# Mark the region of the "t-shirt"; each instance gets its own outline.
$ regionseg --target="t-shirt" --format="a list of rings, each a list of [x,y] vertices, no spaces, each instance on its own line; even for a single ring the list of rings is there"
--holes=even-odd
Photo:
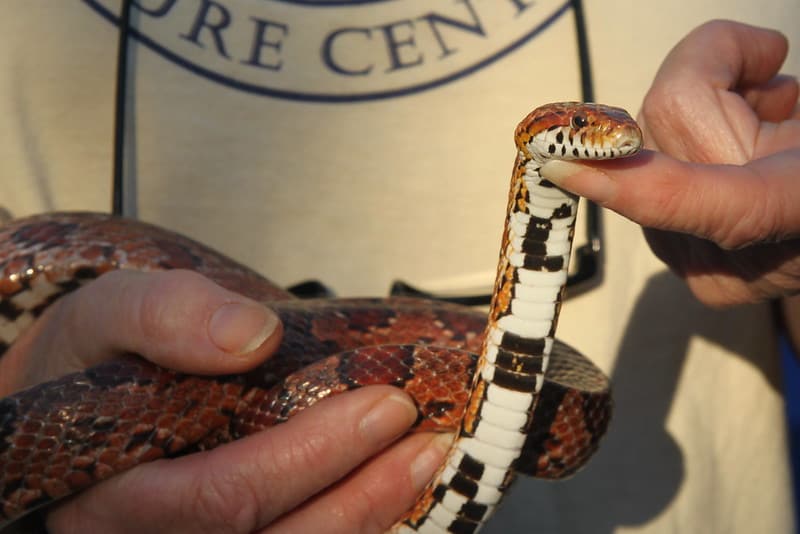
[[[514,151],[512,132],[518,121],[540,103],[581,99],[574,12],[564,0],[407,0],[341,1],[287,0],[137,0],[132,10],[127,75],[127,124],[124,146],[128,213],[192,236],[259,270],[282,285],[318,278],[341,296],[384,295],[396,278],[432,292],[466,292],[492,284]],[[565,483],[520,480],[484,532],[651,533],[678,532],[793,532],[794,521],[777,352],[768,308],[758,305],[713,312],[697,303],[684,285],[652,255],[636,225],[612,213],[604,213],[603,281],[593,290],[568,299],[562,308],[558,336],[588,355],[612,377],[616,411],[607,437],[586,469]],[[15,216],[53,210],[109,210],[111,192],[113,113],[120,0],[49,1],[4,0],[0,22],[0,205]],[[641,2],[586,2],[585,11],[596,100],[636,112],[665,53],[692,28],[711,18],[724,17],[783,30],[797,45],[800,2],[784,1]],[[800,53],[790,54],[785,72],[800,74]]]

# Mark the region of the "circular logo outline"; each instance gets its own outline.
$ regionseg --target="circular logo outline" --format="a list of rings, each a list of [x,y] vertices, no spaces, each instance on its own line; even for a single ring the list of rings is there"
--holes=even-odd
[[[358,5],[387,2],[388,1],[397,1],[395,0],[272,0],[279,2],[299,5],[321,7],[329,7],[333,6],[336,7]]]
[[[405,87],[369,92],[346,94],[311,93],[270,88],[246,82],[222,75],[190,61],[165,47],[133,27],[129,27],[129,35],[163,57],[197,75],[229,87],[249,93],[293,101],[320,103],[351,103],[375,101],[412,95],[442,86],[467,76],[493,63],[524,45],[559,19],[571,6],[571,0],[567,0],[531,30],[503,48],[480,60],[455,72],[427,81]],[[388,1],[392,0],[307,0],[276,0],[287,3],[313,5],[317,7],[350,4],[361,4]],[[83,0],[85,4],[114,25],[119,26],[119,17],[103,6],[96,0]]]

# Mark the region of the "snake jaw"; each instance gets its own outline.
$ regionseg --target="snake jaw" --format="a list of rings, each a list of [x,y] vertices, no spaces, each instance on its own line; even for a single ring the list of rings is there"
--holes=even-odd
[[[571,102],[546,105],[534,111],[521,122],[515,133],[515,140],[522,157],[540,162],[555,159],[571,160],[590,159],[610,159],[632,155],[639,151],[643,144],[643,137],[640,129],[632,117],[624,109],[597,104],[584,104]]]
[[[592,159],[610,159],[632,155],[639,151],[643,145],[643,138],[641,130],[635,122],[620,121],[616,124],[607,125],[603,128],[599,129],[594,138],[594,147],[589,147],[595,149],[595,154]],[[625,113],[625,115],[630,121],[634,120]]]

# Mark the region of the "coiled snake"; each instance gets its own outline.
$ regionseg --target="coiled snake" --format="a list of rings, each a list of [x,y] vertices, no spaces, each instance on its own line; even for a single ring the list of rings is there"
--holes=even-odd
[[[539,177],[539,168],[549,159],[606,159],[634,154],[641,146],[641,132],[625,110],[593,104],[561,103],[542,106],[527,116],[515,131],[517,149],[496,282],[487,324],[485,315],[467,308],[416,299],[363,299],[295,300],[256,273],[185,237],[142,223],[99,214],[75,213],[47,214],[14,221],[0,229],[0,349],[4,350],[55,299],[111,269],[195,269],[226,287],[267,303],[281,316],[286,334],[276,357],[244,376],[194,377],[159,368],[137,357],[125,358],[22,391],[0,400],[0,528],[33,510],[148,460],[177,456],[220,444],[277,424],[326,395],[369,384],[388,383],[406,389],[415,399],[420,411],[418,429],[457,430],[458,436],[445,464],[414,507],[394,526],[395,531],[474,532],[485,522],[517,473],[557,479],[577,471],[595,450],[610,418],[611,404],[608,380],[590,361],[554,337],[569,260],[578,199]]]

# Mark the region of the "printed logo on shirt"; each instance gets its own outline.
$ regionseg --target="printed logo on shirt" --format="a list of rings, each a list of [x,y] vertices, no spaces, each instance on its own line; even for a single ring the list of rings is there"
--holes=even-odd
[[[132,0],[131,36],[169,60],[201,76],[244,91],[301,101],[346,102],[389,98],[435,88],[475,73],[530,42],[569,9],[570,1],[556,0],[266,0],[243,2],[239,0]],[[116,25],[121,0],[83,0],[86,4]]]

